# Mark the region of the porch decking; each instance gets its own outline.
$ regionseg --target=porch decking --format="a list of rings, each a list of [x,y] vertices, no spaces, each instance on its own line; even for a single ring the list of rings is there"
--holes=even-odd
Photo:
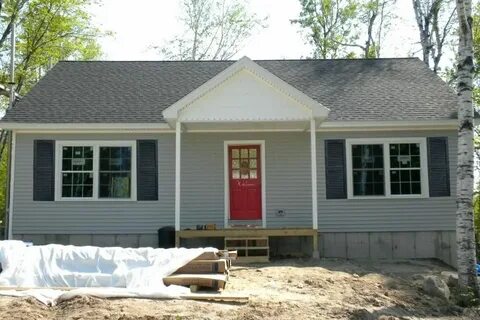
[[[310,228],[225,228],[227,229],[205,230],[184,230],[176,231],[176,247],[180,246],[181,239],[194,238],[205,238],[209,237],[228,238],[236,238],[243,237],[247,238],[262,237],[294,237],[303,236],[312,237],[312,247],[313,249],[312,258],[319,258],[318,239],[318,230]]]

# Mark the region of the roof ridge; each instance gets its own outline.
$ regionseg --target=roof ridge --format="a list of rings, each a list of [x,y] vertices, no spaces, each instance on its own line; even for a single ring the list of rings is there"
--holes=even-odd
[[[137,62],[146,63],[157,63],[161,62],[165,63],[184,62],[203,63],[208,62],[216,62],[220,63],[225,62],[235,62],[239,60],[59,60],[59,62],[74,63],[130,63],[139,63]],[[383,57],[379,58],[353,58],[355,59],[347,58],[325,59],[308,58],[288,59],[251,59],[256,62],[269,61],[334,61],[356,61],[354,62],[363,61],[390,60],[419,60],[419,57]]]

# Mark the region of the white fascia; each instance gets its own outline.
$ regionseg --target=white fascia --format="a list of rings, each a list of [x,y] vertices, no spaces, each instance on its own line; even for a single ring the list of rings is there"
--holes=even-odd
[[[165,123],[28,123],[6,122],[0,122],[0,128],[7,130],[37,131],[61,130],[64,131],[79,131],[102,130],[107,131],[116,130],[139,131],[163,131],[172,129]]]

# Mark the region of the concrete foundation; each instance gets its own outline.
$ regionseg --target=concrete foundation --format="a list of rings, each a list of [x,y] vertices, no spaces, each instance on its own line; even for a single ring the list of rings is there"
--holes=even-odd
[[[386,232],[332,233],[319,233],[319,239],[320,253],[321,257],[332,258],[363,259],[415,259],[436,258],[452,266],[456,267],[456,244],[455,231],[430,231],[428,232]]]
[[[319,233],[319,245],[320,257],[329,258],[364,259],[415,259],[436,258],[456,268],[456,240],[454,231],[427,231],[423,232],[343,232]],[[158,247],[158,234],[70,234],[18,234],[13,237],[20,240],[29,241],[39,245],[51,243],[81,245],[134,247]],[[270,237],[270,254],[274,257],[296,257],[311,256],[313,247],[310,237]],[[223,248],[224,244],[222,238],[199,238],[197,239],[183,239],[181,245],[187,247],[205,247],[209,246]]]

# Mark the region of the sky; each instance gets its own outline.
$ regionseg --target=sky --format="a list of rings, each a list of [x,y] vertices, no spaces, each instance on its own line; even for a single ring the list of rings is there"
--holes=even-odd
[[[174,35],[181,32],[182,28],[179,22],[181,0],[102,0],[101,4],[93,5],[91,9],[94,23],[103,30],[113,31],[114,35],[100,40],[103,51],[102,60],[158,60],[162,58],[150,46],[163,44]],[[233,58],[239,58],[245,55],[253,59],[295,59],[308,57],[312,50],[310,46],[306,44],[298,26],[290,23],[291,19],[297,18],[300,11],[299,0],[248,0],[248,10],[260,17],[268,17],[267,28],[260,30],[246,42],[244,47]],[[416,29],[411,0],[398,0],[394,11],[397,15],[396,24],[391,26],[391,30],[384,41],[382,57],[403,57],[419,53],[418,33]]]

